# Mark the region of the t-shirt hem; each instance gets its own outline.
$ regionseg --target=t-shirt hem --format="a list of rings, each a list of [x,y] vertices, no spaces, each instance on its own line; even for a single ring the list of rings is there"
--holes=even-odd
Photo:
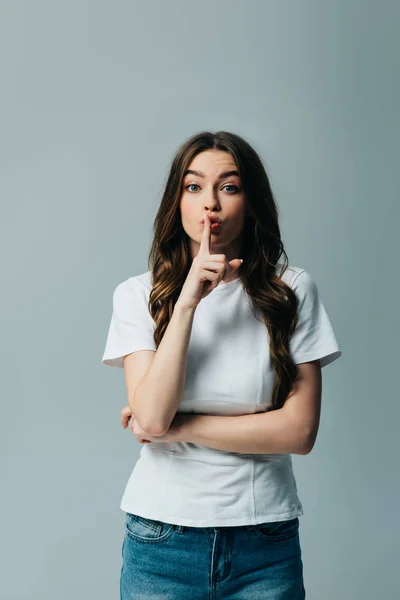
[[[204,519],[196,519],[184,518],[153,512],[137,510],[129,507],[125,504],[121,502],[120,509],[126,513],[132,513],[142,517],[160,521],[171,524],[196,527],[234,526],[239,526],[254,525],[262,523],[288,520],[304,515],[303,509],[299,507],[289,512],[259,515],[253,519],[250,517],[225,518],[221,517]]]

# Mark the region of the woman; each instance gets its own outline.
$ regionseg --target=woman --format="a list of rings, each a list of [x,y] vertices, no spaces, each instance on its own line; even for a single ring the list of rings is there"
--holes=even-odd
[[[170,598],[176,600],[231,599],[296,600],[305,599],[298,519],[303,513],[292,467],[291,454],[309,454],[315,442],[319,423],[321,395],[321,368],[342,355],[314,278],[303,268],[290,266],[282,243],[277,208],[266,172],[258,154],[244,139],[229,132],[200,132],[187,140],[175,154],[155,222],[149,271],[126,279],[114,291],[112,316],[102,363],[124,368],[129,405],[120,414],[124,428],[129,422],[137,440],[144,444],[122,497],[121,508],[126,514],[120,586],[122,600],[138,598]]]

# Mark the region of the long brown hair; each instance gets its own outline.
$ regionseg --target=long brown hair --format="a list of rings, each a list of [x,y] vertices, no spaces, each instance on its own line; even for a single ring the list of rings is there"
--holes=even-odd
[[[158,346],[170,321],[174,307],[190,269],[192,260],[188,237],[182,226],[180,210],[180,201],[185,171],[198,153],[211,149],[229,152],[235,160],[247,202],[244,226],[242,231],[243,241],[241,257],[244,261],[238,270],[243,286],[249,297],[254,311],[258,309],[268,330],[271,364],[276,376],[272,395],[271,410],[280,408],[291,391],[297,372],[297,368],[290,355],[288,347],[289,339],[297,323],[298,302],[294,291],[280,278],[288,266],[288,258],[283,246],[278,219],[278,210],[265,168],[258,154],[241,136],[225,131],[211,132],[203,131],[187,139],[177,150],[172,160],[164,192],[153,226],[154,236],[148,259],[149,268],[152,273],[152,289],[149,299],[149,311],[155,323],[154,342]],[[284,259],[278,273],[278,262],[282,255]]]

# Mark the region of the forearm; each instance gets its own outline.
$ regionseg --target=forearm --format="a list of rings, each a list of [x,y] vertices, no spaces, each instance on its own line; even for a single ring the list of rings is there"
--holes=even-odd
[[[180,441],[189,442],[217,449],[246,454],[267,454],[271,453],[308,454],[308,437],[302,432],[301,428],[294,423],[282,409],[261,413],[237,416],[191,415],[181,427]]]
[[[190,339],[195,309],[183,307],[176,303],[173,313],[163,337],[156,351],[151,364],[147,372],[136,387],[133,399],[129,402],[130,408],[141,426],[145,431],[154,435],[160,435],[168,429],[182,399],[186,375],[188,348]]]

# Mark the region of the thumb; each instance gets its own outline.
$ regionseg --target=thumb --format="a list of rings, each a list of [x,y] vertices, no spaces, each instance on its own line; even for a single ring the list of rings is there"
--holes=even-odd
[[[241,265],[243,263],[243,259],[233,259],[228,263],[232,272],[236,271]]]

